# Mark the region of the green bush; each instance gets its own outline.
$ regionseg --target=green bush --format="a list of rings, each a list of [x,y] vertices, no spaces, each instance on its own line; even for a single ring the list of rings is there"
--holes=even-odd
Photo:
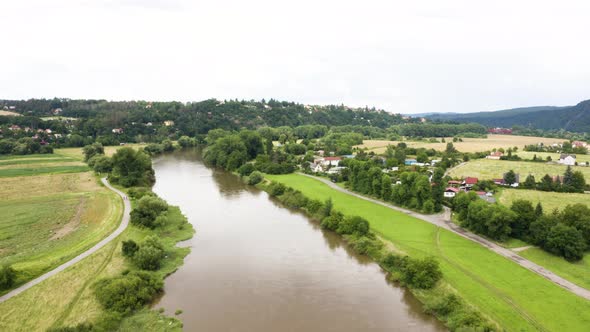
[[[123,241],[122,244],[122,252],[123,256],[127,257],[131,257],[138,251],[139,247],[135,241],[131,240],[127,240],[129,241]]]
[[[248,177],[248,184],[251,185],[255,185],[261,182],[264,178],[262,173],[257,171],[253,171]]]
[[[156,219],[160,214],[168,209],[168,204],[163,200],[157,197],[153,196],[143,196],[138,202],[136,207],[131,213],[131,223],[137,226],[141,226],[149,228],[154,228],[157,226]]]
[[[94,286],[94,290],[98,301],[104,309],[124,314],[127,314],[139,309],[144,305],[152,301],[155,295],[161,291],[163,286],[163,281],[153,274],[142,271],[134,271],[127,274],[98,281]]]
[[[16,273],[14,269],[10,266],[7,265],[3,265],[0,269],[0,290],[8,289],[12,287],[16,278]]]
[[[423,259],[414,259],[406,256],[405,264],[403,264],[402,271],[401,281],[410,286],[421,289],[429,289],[435,286],[435,285],[442,277],[442,272],[440,269],[438,261],[433,257],[427,257]]]
[[[268,191],[269,195],[274,197],[282,195],[286,190],[286,186],[283,184],[279,182],[275,182],[273,181],[268,187]]]
[[[320,226],[325,229],[331,230],[332,231],[336,231],[338,228],[340,223],[344,218],[342,214],[336,211],[332,211],[332,213],[321,221]]]
[[[247,163],[238,168],[237,172],[242,176],[249,176],[253,171],[254,173],[255,169],[254,165],[250,163]]]
[[[354,234],[359,236],[363,236],[369,234],[369,224],[367,220],[361,217],[357,216],[351,216],[349,217],[345,217],[343,221],[341,222],[336,230],[337,233],[342,234]]]
[[[308,202],[308,200],[301,192],[289,189],[287,189],[281,197],[280,199],[283,203],[289,207],[294,208],[301,208],[306,206]]]
[[[153,236],[149,236],[144,241],[139,247],[139,248],[132,257],[135,264],[140,268],[144,270],[157,270],[160,268],[162,260],[164,259],[165,255],[164,247],[157,237]]]

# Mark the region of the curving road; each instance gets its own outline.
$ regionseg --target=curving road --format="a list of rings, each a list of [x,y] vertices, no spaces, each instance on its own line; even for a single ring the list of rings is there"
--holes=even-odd
[[[0,303],[5,301],[40,283],[49,278],[61,272],[71,266],[79,262],[85,258],[91,255],[119,236],[127,227],[130,219],[131,205],[127,195],[109,184],[106,178],[102,178],[101,181],[107,188],[116,193],[123,199],[124,205],[124,210],[122,220],[119,226],[115,231],[92,247],[69,261],[42,275],[26,283],[4,295],[0,297]]]
[[[523,267],[541,276],[572,293],[590,301],[590,290],[579,286],[528,260],[520,256],[514,252],[482,237],[470,232],[451,222],[451,210],[446,207],[443,213],[435,215],[426,215],[392,205],[376,199],[370,198],[341,187],[337,185],[329,180],[306,174],[300,173],[299,174],[315,179],[324,183],[330,187],[341,192],[378,204],[391,209],[399,211],[411,216],[425,221],[450,231],[465,238],[475,242],[487,248],[492,251],[513,261]]]

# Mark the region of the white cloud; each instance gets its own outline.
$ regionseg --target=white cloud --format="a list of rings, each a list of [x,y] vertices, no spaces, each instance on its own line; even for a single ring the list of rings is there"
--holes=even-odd
[[[0,3],[0,29],[2,33],[0,57],[0,98],[52,97],[167,100],[200,100],[212,97],[256,99],[271,97],[308,103],[341,103],[360,106],[377,106],[394,112],[475,111],[532,105],[568,105],[590,97],[590,45],[586,42],[590,24],[586,18],[590,5],[584,1],[419,1],[300,1],[285,3],[277,1],[189,1],[139,0],[111,1],[21,0]]]

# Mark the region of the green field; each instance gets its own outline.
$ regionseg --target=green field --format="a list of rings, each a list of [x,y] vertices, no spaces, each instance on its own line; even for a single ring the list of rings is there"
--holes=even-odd
[[[535,162],[513,161],[508,161],[484,159],[477,159],[467,162],[466,164],[460,165],[450,170],[449,175],[454,178],[476,177],[480,179],[487,179],[502,178],[503,174],[509,170],[513,170],[520,175],[522,182],[530,174],[535,176],[537,182],[546,174],[552,175],[563,175],[567,167],[564,165],[540,163]],[[577,166],[573,166],[573,171],[581,171],[584,175],[586,179],[590,179],[590,167]]]
[[[532,159],[536,154],[537,158],[541,158],[544,160],[549,156],[551,157],[553,161],[555,161],[559,160],[560,155],[559,153],[539,152],[522,151],[518,151],[516,154],[520,157],[524,159]],[[590,162],[590,155],[588,154],[576,154],[576,161],[579,162]]]
[[[524,199],[530,201],[535,205],[540,201],[546,214],[549,213],[555,209],[561,210],[569,204],[575,204],[579,203],[587,205],[590,204],[590,194],[576,193],[567,193],[547,192],[534,190],[514,189],[502,189],[496,197],[500,203],[509,207],[515,199]]]
[[[184,258],[190,249],[174,247],[177,242],[192,237],[193,229],[189,225],[179,226],[185,222],[179,208],[171,208],[169,212],[169,222],[165,227],[152,231],[131,226],[120,236],[94,254],[64,271],[4,303],[0,303],[0,331],[46,331],[49,327],[72,326],[87,321],[93,322],[100,316],[103,310],[95,298],[92,288],[93,283],[100,279],[117,275],[126,270],[131,270],[136,268],[127,262],[121,253],[121,241],[132,239],[139,242],[148,235],[156,234],[168,249],[168,255],[164,261],[161,269],[156,272],[163,276],[171,274],[182,264]],[[150,310],[142,310],[137,313],[124,319],[119,331],[181,331],[179,322]]]
[[[0,178],[9,177],[29,176],[47,174],[57,174],[70,173],[85,172],[90,170],[88,166],[79,165],[75,166],[58,166],[36,167],[14,168],[0,169]]]
[[[301,191],[310,198],[324,200],[331,197],[337,210],[349,215],[358,215],[369,220],[372,229],[385,239],[392,242],[399,249],[413,256],[433,255],[439,259],[445,280],[453,287],[468,301],[493,320],[509,331],[531,331],[536,330],[559,331],[586,331],[590,323],[590,302],[570,293],[562,288],[475,243],[443,229],[393,210],[337,191],[316,180],[296,174],[267,176],[270,179],[282,182],[289,186]]]
[[[580,286],[590,289],[590,254],[586,254],[582,260],[575,263],[571,263],[560,257],[551,254],[539,248],[535,247],[519,252],[520,255],[542,266]]]
[[[98,180],[91,173],[78,173],[74,174],[48,175],[0,179],[0,215],[4,216],[0,221],[0,264],[12,265],[18,272],[17,284],[21,284],[57,266],[89,248],[116,229],[118,225],[122,211],[119,197],[98,184]]]

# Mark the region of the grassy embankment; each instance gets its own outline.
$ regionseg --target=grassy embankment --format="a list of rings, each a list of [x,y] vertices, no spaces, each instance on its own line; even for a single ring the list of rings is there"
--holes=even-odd
[[[0,238],[0,263],[9,262],[19,271],[30,271],[26,275],[31,277],[63,262],[90,247],[116,228],[121,217],[122,203],[116,194],[98,185],[94,176],[87,173],[50,175],[0,179],[1,187],[0,196],[7,205],[0,205],[0,214],[5,215],[3,208],[13,217],[0,220],[0,227],[12,233],[8,236]],[[94,254],[70,268],[0,305],[0,330],[13,331],[45,331],[48,327],[66,326],[95,321],[103,312],[95,297],[91,286],[99,279],[114,276],[136,268],[123,259],[121,252],[121,241],[131,239],[139,242],[145,237],[155,233],[165,245],[168,254],[158,274],[165,276],[175,271],[190,249],[174,247],[177,242],[192,237],[193,230],[177,207],[173,207],[169,213],[169,223],[166,227],[153,231],[130,226],[123,234]],[[179,321],[146,309],[124,319],[119,331],[172,331],[181,330],[182,325]],[[20,156],[16,158],[0,157],[0,162],[24,159],[36,160],[68,155],[67,159],[81,159],[81,149],[67,149],[66,153],[55,155]]]
[[[122,211],[116,195],[102,186],[97,178],[89,172],[79,172],[63,174],[56,170],[73,167],[67,164],[80,163],[68,157],[56,155],[30,155],[13,158],[4,155],[0,161],[0,215],[4,216],[0,220],[0,264],[10,264],[18,273],[15,287],[44,273],[72,258],[89,248],[116,229],[119,222]],[[29,176],[8,176],[7,171],[33,170]],[[32,167],[40,164],[45,165],[43,173],[37,171],[41,168]],[[82,168],[87,171],[87,166],[74,166]]]
[[[493,320],[509,331],[557,330],[584,331],[590,323],[590,302],[578,297],[531,272],[479,245],[443,229],[393,210],[337,191],[316,180],[295,174],[266,177],[281,182],[300,191],[309,198],[323,200],[331,197],[337,210],[349,215],[358,215],[369,220],[372,229],[384,239],[389,241],[398,249],[412,256],[420,257],[430,255],[437,257],[440,261],[445,280],[468,301]]]
[[[523,149],[525,145],[536,144],[540,142],[546,144],[561,143],[566,139],[559,139],[539,137],[508,135],[487,135],[487,138],[462,138],[463,142],[454,142],[452,137],[445,138],[445,143],[441,142],[440,138],[436,139],[440,142],[434,143],[426,141],[404,141],[409,147],[416,148],[421,148],[432,149],[440,151],[444,151],[448,142],[452,142],[457,150],[463,152],[481,152],[491,150],[495,148],[505,148],[518,147],[519,151]],[[399,141],[375,140],[365,140],[362,145],[356,147],[366,148],[377,153],[383,153],[386,149],[387,145],[395,145],[401,142]]]
[[[102,315],[103,309],[96,300],[92,285],[100,279],[120,275],[123,271],[136,269],[121,254],[121,242],[130,239],[139,242],[147,236],[155,233],[165,245],[168,254],[160,270],[154,272],[164,276],[173,273],[181,264],[190,249],[174,247],[177,242],[191,237],[193,233],[192,227],[188,224],[178,208],[172,208],[169,214],[169,223],[163,228],[152,231],[131,226],[119,237],[88,258],[57,275],[0,305],[0,331],[44,331],[49,327],[70,326],[85,322],[94,322]],[[182,326],[179,321],[164,316],[152,310],[145,309],[124,319],[119,331],[180,331]]]

